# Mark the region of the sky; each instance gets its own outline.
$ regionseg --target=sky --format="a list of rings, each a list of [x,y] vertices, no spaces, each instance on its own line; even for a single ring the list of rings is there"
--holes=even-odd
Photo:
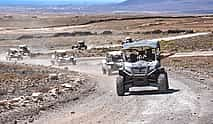
[[[102,4],[117,3],[125,1],[126,0],[0,0],[0,5],[21,5],[25,4],[29,5],[33,4],[33,5],[37,4],[40,5],[44,4],[42,5],[62,5],[66,4],[79,5],[89,5],[98,4]]]

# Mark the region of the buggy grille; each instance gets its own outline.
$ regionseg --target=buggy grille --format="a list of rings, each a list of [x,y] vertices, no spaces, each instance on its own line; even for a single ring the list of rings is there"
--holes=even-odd
[[[146,74],[148,72],[148,68],[146,67],[142,67],[138,68],[133,68],[132,70],[134,74]]]

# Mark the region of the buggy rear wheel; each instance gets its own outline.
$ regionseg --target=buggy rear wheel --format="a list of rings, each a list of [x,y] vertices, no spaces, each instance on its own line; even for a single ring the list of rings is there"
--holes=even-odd
[[[23,60],[23,57],[18,57],[17,59],[18,61]]]
[[[102,72],[105,76],[106,73],[106,70],[102,67]]]
[[[52,60],[51,63],[53,65],[55,65],[55,61]]]
[[[107,73],[108,76],[112,75],[112,73],[111,69],[109,69],[108,68]]]
[[[61,62],[57,62],[57,66],[62,66],[62,63]]]
[[[85,46],[85,50],[87,50],[87,46]]]
[[[112,75],[112,67],[110,66],[108,66],[106,70],[106,72],[108,76]]]

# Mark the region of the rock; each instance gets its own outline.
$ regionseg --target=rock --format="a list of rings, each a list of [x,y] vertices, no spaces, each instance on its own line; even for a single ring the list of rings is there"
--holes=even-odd
[[[10,104],[18,103],[19,102],[24,100],[24,97],[17,97],[19,98],[14,98],[8,101]]]
[[[52,80],[58,80],[59,78],[58,74],[49,74],[49,79]]]
[[[204,81],[206,79],[204,78],[200,78],[200,81]]]
[[[27,39],[31,39],[35,37],[32,35],[23,35],[19,37],[18,36],[17,40]]]
[[[75,83],[79,83],[79,84],[83,81],[79,78],[78,78],[73,82]]]
[[[5,108],[9,110],[13,109],[12,103],[11,105],[8,101],[4,106]]]
[[[37,93],[32,93],[32,97],[34,98],[39,97],[41,97],[42,93],[40,92],[35,92]]]
[[[0,101],[0,106],[4,106],[8,104],[8,100],[4,100]]]
[[[66,70],[70,69],[68,67],[64,67],[65,71]]]
[[[59,89],[57,88],[55,88],[53,89],[48,92],[51,96],[56,97],[57,97],[57,96],[59,93]]]
[[[30,123],[34,122],[34,118],[33,117],[29,119],[28,122]]]
[[[114,33],[111,31],[104,31],[100,34],[105,35],[112,35]]]
[[[11,87],[11,88],[8,89],[8,93],[12,94],[15,93],[16,89]]]
[[[73,111],[69,113],[74,114],[76,113]]]
[[[179,33],[194,33],[194,31],[192,30],[181,30],[175,29],[177,30],[168,30],[167,32],[168,34]]]
[[[62,87],[71,89],[72,87],[72,85],[66,83],[61,85]]]
[[[33,93],[32,96],[33,101],[36,102],[44,100],[43,99],[43,93],[39,92],[35,93]]]
[[[73,97],[73,101],[79,100],[79,97],[75,97],[74,99]]]
[[[159,34],[164,32],[160,30],[155,30],[151,31],[141,32],[144,34]]]
[[[27,101],[32,100],[32,96],[27,96],[26,95],[25,100],[29,100]]]
[[[8,90],[4,88],[0,88],[0,95],[6,95],[8,92]]]
[[[18,120],[16,120],[15,119],[14,124],[18,124]]]

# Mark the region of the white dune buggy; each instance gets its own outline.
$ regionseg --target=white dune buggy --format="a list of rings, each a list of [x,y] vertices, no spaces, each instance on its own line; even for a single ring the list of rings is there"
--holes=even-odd
[[[8,48],[8,51],[6,55],[6,60],[11,61],[13,59],[19,60],[23,60],[23,57],[21,53],[18,49],[14,48],[10,48],[9,50]]]
[[[57,50],[57,52],[56,50],[52,56],[51,64],[54,65],[60,65],[58,66],[63,65],[71,64],[76,65],[76,60],[74,56],[71,56],[67,54],[67,51],[63,50]]]
[[[123,59],[122,58],[122,52],[120,51],[112,51],[114,52],[109,52],[106,54],[106,58],[102,61],[102,73],[104,74],[111,75],[112,73],[113,72],[118,71],[122,66]]]

